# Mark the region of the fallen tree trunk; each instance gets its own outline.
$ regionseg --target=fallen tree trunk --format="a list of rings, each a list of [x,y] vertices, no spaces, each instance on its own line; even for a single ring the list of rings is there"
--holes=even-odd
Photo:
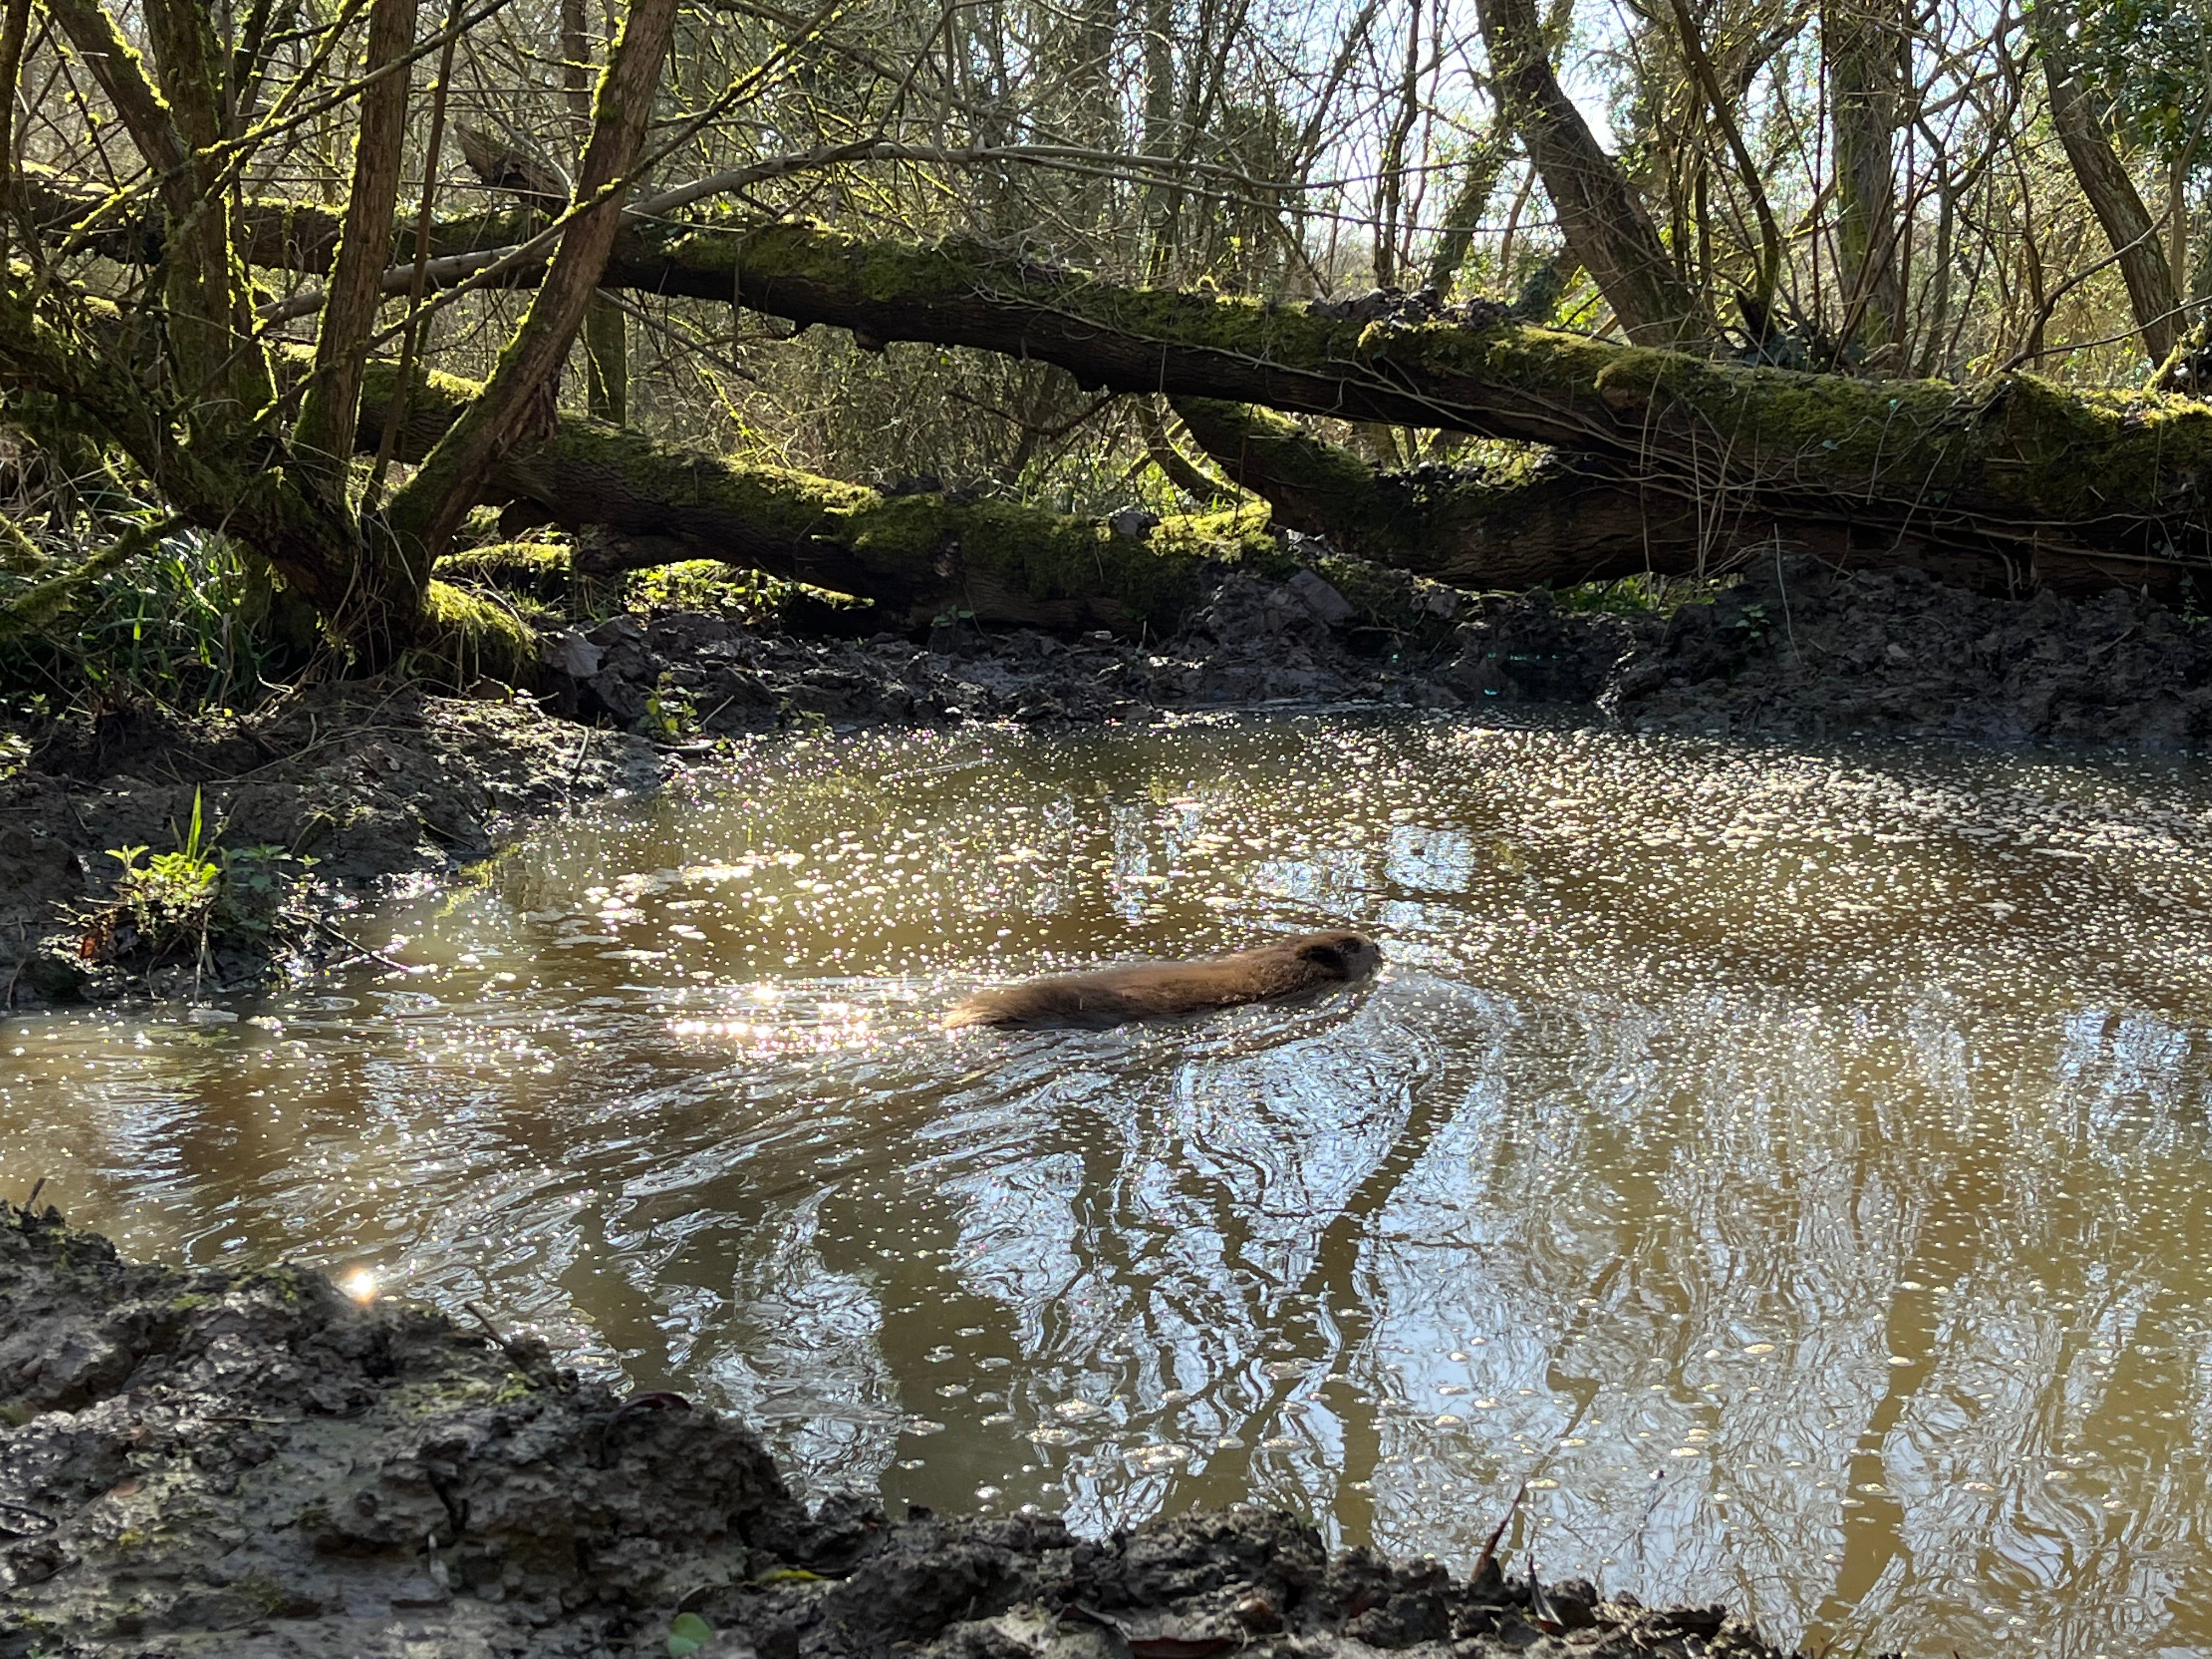
[[[1288,306],[1208,295],[1138,289],[966,248],[865,242],[805,225],[781,225],[738,238],[696,233],[664,240],[647,268],[624,262],[619,280],[725,293],[770,314],[848,327],[870,344],[901,338],[984,347],[1056,363],[1087,384],[1528,441],[1565,451],[1613,489],[1631,489],[1656,540],[1682,543],[1667,526],[1694,526],[1693,548],[1754,542],[1778,532],[1859,564],[1924,564],[1942,547],[1948,575],[1983,586],[2172,586],[2187,566],[2212,566],[2212,404],[2161,394],[2070,393],[2028,374],[2010,374],[1975,388],[1746,368],[1481,318],[1453,321],[1413,313],[1363,317],[1360,307]]]
[[[1293,420],[1251,405],[1179,398],[1174,405],[1187,430],[1233,482],[1269,501],[1276,524],[1327,540],[1344,553],[1463,589],[1511,589],[1615,580],[1640,574],[1718,575],[1786,542],[1793,551],[1811,551],[1837,567],[1910,562],[1948,584],[1968,587],[2001,586],[2002,568],[1979,551],[1913,537],[1893,538],[1869,552],[1856,546],[1848,525],[1782,521],[1773,514],[1720,502],[1698,503],[1565,451],[1532,451],[1522,465],[1476,471],[1439,467],[1386,473]],[[2102,567],[2063,566],[2060,586],[2108,586]]]
[[[795,322],[845,326],[866,346],[901,339],[986,348],[1061,366],[1086,385],[1258,404],[1293,412],[1453,430],[1559,448],[1612,491],[1632,490],[1647,539],[1704,562],[1777,534],[1860,565],[1941,565],[1947,577],[1985,588],[2174,586],[2188,567],[2212,567],[2212,405],[2171,395],[2072,392],[2017,373],[1971,388],[1745,367],[1534,328],[1480,307],[1452,317],[1360,304],[1285,305],[1218,295],[1137,289],[964,245],[924,246],[854,239],[809,224],[784,223],[738,234],[718,228],[636,227],[617,246],[608,284],[734,301]],[[1547,560],[1502,559],[1494,580],[1541,579]],[[1548,579],[1577,579],[1578,559]],[[1493,580],[1473,564],[1462,580]]]
[[[526,517],[593,533],[581,539],[574,568],[600,576],[693,559],[712,559],[871,601],[879,627],[905,631],[954,615],[988,625],[1169,632],[1203,596],[1208,568],[1231,564],[1279,580],[1316,564],[1369,623],[1396,629],[1431,627],[1449,609],[1370,580],[1350,561],[1293,559],[1256,509],[1166,523],[1130,536],[1102,523],[995,501],[963,501],[938,494],[897,495],[786,469],[752,465],[656,441],[636,431],[572,415],[538,447],[507,458],[490,477],[490,501],[523,504]],[[402,459],[425,453],[477,393],[476,383],[440,373],[416,376],[398,441]],[[390,365],[375,364],[366,381],[356,446],[373,453],[381,439],[396,377]]]
[[[602,285],[740,304],[799,323],[841,325],[869,347],[902,339],[983,348],[1057,364],[1087,385],[1523,441],[1559,449],[1571,459],[1565,476],[1522,481],[1537,493],[1452,503],[1483,527],[1467,557],[1440,563],[1407,526],[1400,556],[1473,586],[1575,580],[1620,569],[1641,544],[1648,568],[1707,568],[1777,538],[1851,565],[1917,565],[1981,589],[2177,586],[2190,568],[2212,568],[2212,405],[2172,395],[2070,392],[2028,374],[2008,374],[1972,388],[1749,368],[1516,325],[1493,307],[1442,315],[1419,305],[1297,304],[1120,286],[1085,274],[964,244],[921,245],[858,239],[796,222],[750,229],[633,219],[617,240]],[[240,243],[256,261],[312,270],[325,230],[313,214],[262,202],[241,210]],[[488,243],[514,233],[518,216],[501,214],[441,228],[431,284],[482,279]],[[498,274],[502,283],[534,283],[542,268],[523,260]]]

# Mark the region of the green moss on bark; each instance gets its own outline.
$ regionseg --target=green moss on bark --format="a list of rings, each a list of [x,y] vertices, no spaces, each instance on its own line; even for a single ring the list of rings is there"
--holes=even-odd
[[[450,554],[438,560],[434,573],[447,582],[487,586],[547,602],[560,600],[570,591],[573,552],[564,543],[499,542]]]
[[[511,684],[527,684],[538,674],[538,635],[507,608],[487,596],[439,580],[429,582],[424,599],[425,629],[416,655],[417,667],[447,684],[461,690],[486,677]]]

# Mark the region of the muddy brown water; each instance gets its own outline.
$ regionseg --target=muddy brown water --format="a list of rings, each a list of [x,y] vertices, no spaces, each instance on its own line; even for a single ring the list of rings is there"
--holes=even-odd
[[[538,1326],[578,1360],[743,1413],[804,1482],[957,1508],[1045,1506],[1094,1531],[1156,1512],[1255,1496],[1313,1514],[1337,1539],[1468,1563],[1525,1481],[1514,1539],[1547,1573],[1746,1607],[1777,1638],[1947,1651],[2134,1655],[2212,1648],[2212,1227],[2206,1101],[2212,1062],[2212,774],[2193,766],[1913,750],[1816,751],[1422,717],[1199,720],[1136,735],[894,734],[763,744],[729,772],[551,825],[477,875],[355,918],[361,935],[417,973],[362,966],[291,993],[207,1007],[14,1017],[0,1027],[0,1170],[134,1250],[217,1263],[303,1257],[345,1277]],[[933,1021],[962,989],[1048,967],[1206,951],[1338,923],[1374,931],[1391,964],[1352,995],[1116,1033],[946,1036]]]

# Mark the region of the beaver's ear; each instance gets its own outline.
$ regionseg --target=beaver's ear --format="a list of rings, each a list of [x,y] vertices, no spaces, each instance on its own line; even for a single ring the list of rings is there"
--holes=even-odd
[[[1343,953],[1335,945],[1325,942],[1316,942],[1304,946],[1299,953],[1302,959],[1313,962],[1340,978],[1347,975],[1348,969]]]

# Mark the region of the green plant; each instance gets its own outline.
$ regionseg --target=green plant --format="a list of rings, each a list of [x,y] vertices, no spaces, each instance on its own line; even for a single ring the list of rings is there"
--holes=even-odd
[[[641,733],[668,742],[678,741],[687,731],[697,729],[698,712],[691,699],[673,689],[670,677],[664,673],[647,701],[646,711],[638,722]]]
[[[754,571],[744,570],[716,560],[684,561],[633,573],[624,581],[621,599],[622,609],[645,617],[672,611],[702,612],[752,624],[771,617],[796,585]]]
[[[1711,602],[1725,584],[1722,581],[1683,576],[1671,578],[1656,574],[1637,574],[1611,581],[1586,583],[1555,590],[1555,602],[1563,611],[1583,613],[1593,612],[1624,616],[1650,614],[1669,617],[1686,605]]]
[[[186,957],[203,965],[216,945],[264,948],[285,925],[304,870],[310,862],[270,845],[228,849],[217,845],[221,831],[207,829],[203,793],[196,789],[189,827],[179,833],[176,850],[155,853],[144,844],[109,850],[123,867],[110,900],[82,914],[87,930],[81,953],[96,962],[129,961],[152,969]]]
[[[87,585],[70,610],[46,625],[0,638],[0,687],[53,686],[65,701],[112,705],[147,699],[190,714],[250,705],[280,673],[295,648],[276,641],[277,596],[266,569],[222,535],[188,529],[167,537]]]
[[[666,1649],[672,1659],[684,1659],[712,1640],[715,1633],[711,1626],[696,1613],[684,1613],[678,1614],[672,1623],[666,1639]]]

